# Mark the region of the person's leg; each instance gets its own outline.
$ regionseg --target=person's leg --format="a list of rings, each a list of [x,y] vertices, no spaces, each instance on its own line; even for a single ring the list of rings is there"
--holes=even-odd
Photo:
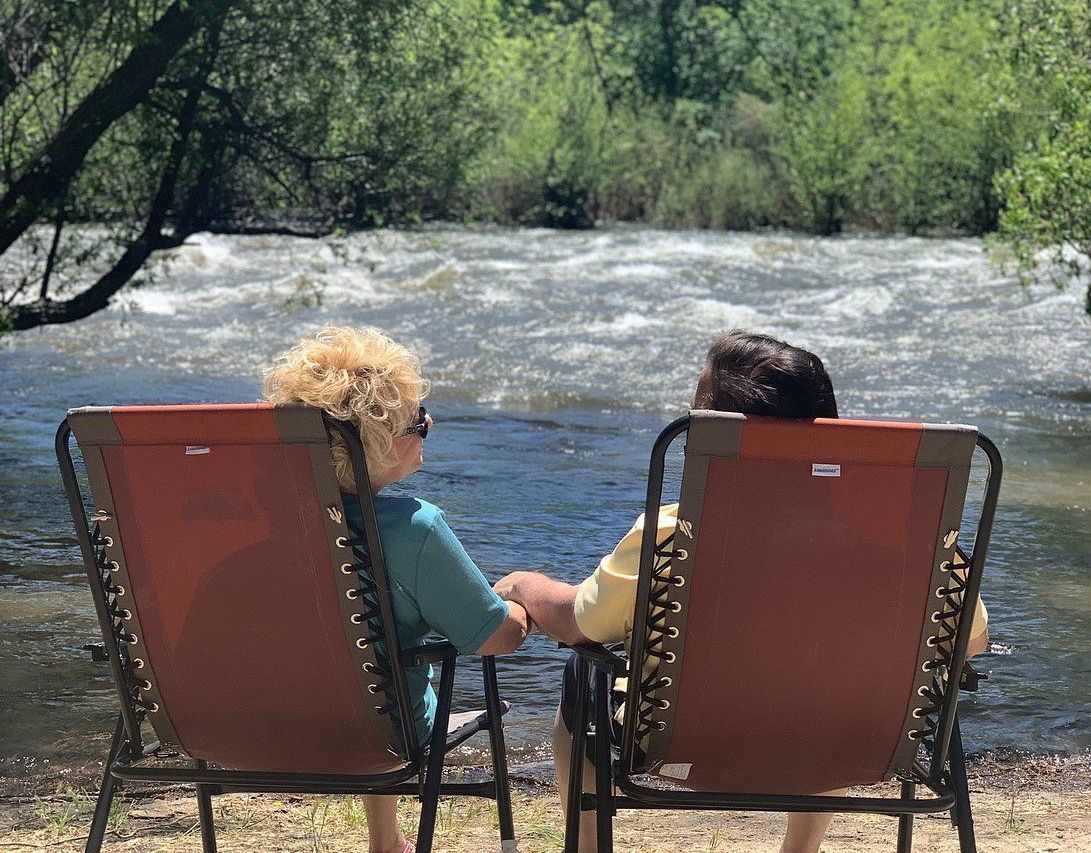
[[[553,747],[556,778],[563,812],[567,816],[567,802],[573,737],[564,720],[559,706],[554,720]],[[580,853],[597,853],[595,812],[582,812],[581,817],[579,847]],[[587,793],[595,793],[595,778],[593,765],[585,757],[583,773],[583,791]]]
[[[819,853],[821,843],[834,815],[832,812],[818,812],[816,813],[790,813],[787,822],[787,829],[780,853]],[[848,793],[847,788],[824,792],[828,796],[844,796]]]
[[[369,837],[369,853],[404,853],[407,845],[407,841],[399,826],[397,812],[399,797],[391,795],[365,795],[363,798]]]

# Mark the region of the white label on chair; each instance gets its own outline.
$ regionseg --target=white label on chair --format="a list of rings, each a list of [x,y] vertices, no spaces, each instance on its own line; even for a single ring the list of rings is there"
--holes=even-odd
[[[687,780],[692,767],[692,763],[675,763],[673,764],[664,764],[658,771],[659,775],[671,778],[682,780]]]
[[[210,453],[210,446],[186,446],[185,455],[202,455]]]
[[[812,476],[817,477],[841,477],[841,468],[840,464],[834,464],[812,463]]]

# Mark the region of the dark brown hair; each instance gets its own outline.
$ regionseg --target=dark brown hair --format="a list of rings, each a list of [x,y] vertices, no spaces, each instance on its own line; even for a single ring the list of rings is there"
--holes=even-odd
[[[762,416],[802,418],[837,418],[837,406],[831,380],[821,360],[814,354],[771,337],[731,329],[715,340],[708,350],[706,373],[699,384],[695,407]]]

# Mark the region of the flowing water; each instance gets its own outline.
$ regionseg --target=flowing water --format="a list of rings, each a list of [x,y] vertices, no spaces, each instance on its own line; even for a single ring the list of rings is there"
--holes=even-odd
[[[108,672],[80,650],[98,631],[53,456],[53,434],[66,409],[74,405],[256,400],[262,366],[299,336],[327,323],[376,325],[418,350],[434,388],[428,404],[438,423],[428,439],[426,465],[405,487],[443,507],[464,544],[492,580],[513,568],[540,569],[574,582],[590,572],[640,511],[648,454],[657,430],[685,410],[709,339],[725,327],[745,327],[779,336],[820,353],[833,377],[843,415],[975,423],[999,445],[1007,467],[983,591],[991,612],[992,649],[981,661],[992,679],[963,705],[969,747],[1068,754],[1091,749],[1091,329],[1075,290],[1061,293],[1044,284],[1025,291],[991,267],[980,241],[895,238],[811,239],[785,235],[609,229],[586,233],[430,229],[417,232],[380,232],[324,240],[200,237],[172,255],[147,286],[126,293],[110,309],[79,323],[0,339],[0,775],[100,757],[115,710]],[[501,666],[502,692],[514,702],[508,741],[525,761],[541,754],[551,726],[563,654],[539,635]]]

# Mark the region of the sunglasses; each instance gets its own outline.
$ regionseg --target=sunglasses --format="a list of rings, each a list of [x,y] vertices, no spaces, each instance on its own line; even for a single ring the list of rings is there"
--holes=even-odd
[[[420,435],[422,440],[426,439],[429,431],[429,425],[427,419],[427,412],[423,404],[419,409],[416,421],[406,429],[403,435],[407,436],[414,435]]]

